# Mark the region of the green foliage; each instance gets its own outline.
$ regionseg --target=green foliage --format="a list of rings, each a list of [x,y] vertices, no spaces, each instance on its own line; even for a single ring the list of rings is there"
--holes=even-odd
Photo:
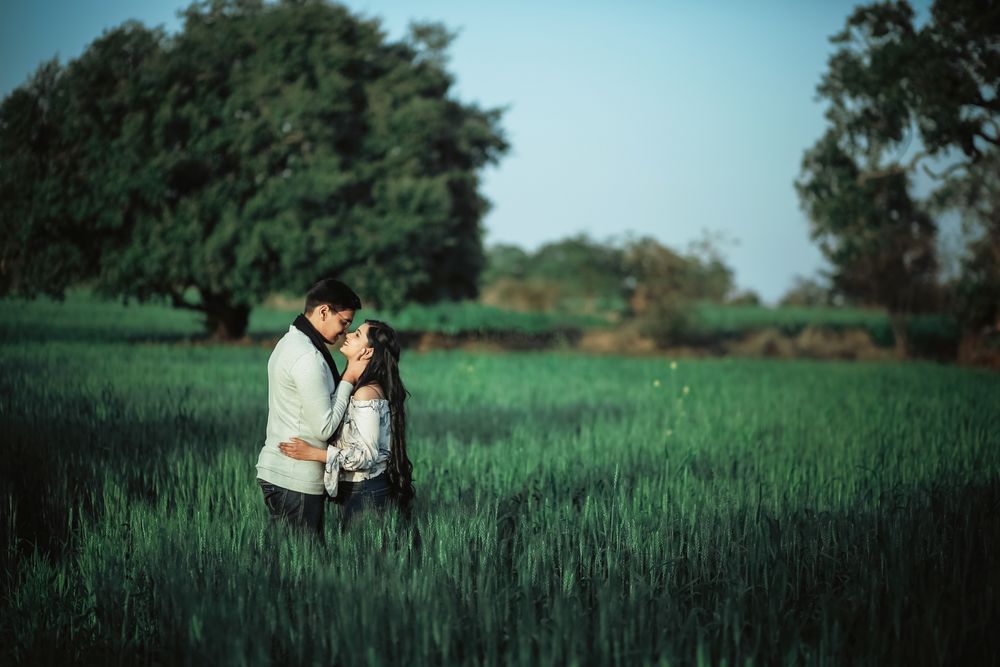
[[[638,324],[640,333],[650,338],[658,345],[663,347],[683,341],[695,326],[693,307],[699,301],[722,302],[733,290],[732,271],[722,261],[716,252],[708,252],[704,258],[693,254],[681,255],[651,238],[646,237],[630,241],[625,248],[625,261],[630,273],[629,307]]]
[[[607,296],[619,293],[621,289],[623,267],[621,250],[609,242],[601,243],[583,234],[545,244],[533,253],[527,274],[534,277],[555,282],[570,282],[579,295]]]
[[[198,341],[205,337],[197,312],[174,309],[165,304],[106,302],[83,290],[69,290],[65,301],[0,299],[0,342],[17,340],[144,343]],[[877,346],[892,347],[896,341],[890,320],[883,311],[838,307],[778,307],[700,303],[686,308],[683,326],[673,330],[674,338],[664,342],[672,344],[712,345],[741,338],[769,328],[793,338],[809,328],[835,332],[862,329]],[[427,306],[412,304],[396,311],[361,309],[358,320],[379,318],[410,334],[430,333],[451,336],[497,337],[544,334],[551,340],[563,336],[572,337],[587,329],[606,328],[612,324],[600,316],[510,311],[471,302],[444,302]],[[947,358],[940,350],[956,348],[959,336],[958,323],[948,312],[909,317],[906,333],[915,353]],[[263,307],[252,311],[247,333],[256,340],[271,341],[285,332],[298,311]]]
[[[588,327],[607,325],[607,320],[591,315],[558,315],[546,313],[510,311],[471,302],[457,303],[451,301],[426,306],[410,305],[396,311],[368,313],[362,310],[361,317],[384,320],[401,330],[413,332],[431,332],[449,335],[477,333],[504,332],[538,333],[577,330]]]
[[[531,271],[533,260],[532,254],[513,244],[495,244],[487,249],[486,256],[486,265],[481,276],[482,285],[489,285],[503,279],[522,279],[528,276]]]
[[[834,266],[834,287],[843,293],[902,313],[923,306],[936,265],[931,250],[936,228],[921,204],[910,199],[909,176],[921,165],[938,180],[939,187],[931,198],[941,209],[944,202],[969,216],[969,200],[951,196],[958,190],[994,202],[998,188],[995,152],[1000,144],[1000,62],[1000,12],[973,0],[938,0],[932,4],[930,20],[918,27],[908,2],[879,2],[855,8],[842,32],[831,39],[837,48],[817,92],[829,102],[827,117],[831,128],[806,155],[797,188],[813,226],[813,234]],[[958,314],[969,327],[980,328],[996,311],[1000,290],[988,275],[992,252],[981,243],[970,248],[960,284],[956,285]],[[951,164],[943,175],[931,172],[927,165],[934,160]],[[986,224],[987,237],[996,233]],[[912,144],[908,161],[902,161]]]
[[[696,301],[705,301],[717,303],[728,303],[739,296],[753,301],[754,296],[752,291],[737,293],[733,270],[726,262],[723,249],[726,244],[738,245],[738,240],[729,238],[724,232],[713,232],[704,229],[701,237],[690,243],[684,256],[687,261],[685,293],[689,299]],[[644,245],[649,245],[653,241],[649,238],[638,241]]]
[[[867,309],[822,307],[801,307],[789,306],[774,308],[759,306],[719,306],[712,304],[699,304],[696,310],[699,327],[706,331],[723,335],[738,336],[748,331],[773,328],[791,336],[797,335],[808,327],[818,327],[833,330],[862,329],[872,332],[886,331],[891,338],[888,319],[883,311]]]
[[[193,311],[174,309],[165,304],[108,302],[97,298],[86,290],[70,289],[63,302],[42,298],[29,301],[18,299],[0,299],[0,341],[32,339],[40,341],[123,342],[162,342],[193,341],[205,337],[198,314]],[[380,319],[407,333],[430,333],[451,335],[524,333],[529,334],[576,332],[585,328],[607,326],[607,320],[593,315],[561,315],[507,311],[473,302],[443,302],[429,305],[411,304],[396,310],[376,310],[365,308],[358,312],[357,324],[366,319]],[[285,333],[298,311],[262,307],[254,310],[249,319],[248,334],[256,339],[272,339]]]
[[[789,337],[797,336],[808,328],[832,331],[863,330],[877,346],[889,348],[896,345],[896,332],[890,317],[885,312],[878,310],[841,307],[812,307],[786,306],[776,307],[699,304],[695,309],[689,326],[684,332],[685,341],[691,343],[709,343],[727,339],[741,338],[754,331],[773,329]],[[905,334],[914,354],[939,357],[943,350],[953,350],[958,342],[959,333],[957,320],[949,313],[927,313],[915,315],[907,319]]]
[[[76,218],[65,215],[65,210],[81,211],[89,202],[70,177],[73,173],[73,156],[68,156],[62,133],[70,118],[65,86],[61,85],[61,69],[56,61],[51,61],[42,65],[26,84],[9,94],[0,105],[0,293],[15,291],[30,295],[42,293],[58,296],[74,276],[84,274],[98,266],[97,257],[92,248],[82,242],[88,235],[87,227]],[[58,239],[70,239],[69,244]]]
[[[997,651],[999,573],[992,548],[999,540],[1000,384],[995,374],[941,366],[739,361],[680,362],[549,355],[406,354],[403,359],[418,496],[415,518],[421,546],[395,516],[366,518],[341,535],[329,515],[325,546],[298,535],[270,535],[252,466],[266,425],[265,347],[140,345],[95,341],[91,322],[79,327],[80,341],[5,340],[0,345],[0,446],[4,599],[0,611],[3,664],[107,663],[286,664],[698,664],[988,664]],[[384,628],[385,637],[359,645],[359,629]]]
[[[961,274],[952,289],[955,295],[954,310],[969,332],[976,336],[997,329],[1000,322],[1000,150],[991,150],[982,160],[978,168],[965,175],[951,178],[937,191],[935,204],[942,210],[955,209],[962,213],[965,232],[971,239],[961,262]]]
[[[1000,34],[1000,13],[975,0],[937,0],[932,4],[930,20],[918,28],[914,22],[915,14],[907,1],[881,2],[856,7],[848,19],[844,30],[830,40],[840,48],[829,60],[829,69],[818,89],[821,96],[832,102],[828,116],[852,145],[873,162],[888,158],[916,131],[923,149],[917,160],[955,149],[972,162],[982,156],[985,146],[999,144],[996,122],[1000,106],[1000,56],[995,47]]]
[[[762,300],[758,293],[751,289],[741,290],[735,292],[727,299],[727,303],[736,306],[758,306],[762,305]]]
[[[606,318],[628,316],[639,318],[642,331],[664,341],[685,327],[688,308],[692,302],[704,300],[722,302],[734,292],[733,275],[711,238],[695,245],[689,253],[681,254],[648,237],[598,241],[583,234],[543,245],[532,253],[512,245],[496,245],[488,251],[487,269],[483,274],[485,302],[505,308],[531,311],[596,314]]]
[[[937,264],[934,246],[936,227],[930,216],[910,197],[907,173],[894,173],[875,177],[863,172],[852,156],[841,147],[836,131],[830,131],[803,159],[803,174],[796,186],[812,225],[811,234],[832,266],[831,279],[835,290],[862,303],[884,306],[893,313],[909,313],[924,308],[935,283]]]
[[[805,307],[819,307],[833,305],[834,295],[829,286],[824,284],[819,279],[796,276],[791,287],[782,297],[779,303],[780,306]]]
[[[996,331],[1000,326],[1000,227],[999,218],[995,217],[992,224],[985,228],[982,235],[970,244],[969,251],[962,263],[962,275],[955,287],[957,313],[968,328],[975,332]]]
[[[501,307],[533,311],[606,313],[609,309],[617,314],[623,297],[627,275],[622,248],[612,241],[596,241],[583,233],[543,245],[533,252],[528,252],[515,245],[499,244],[488,249],[486,268],[482,277],[485,301]]]
[[[499,128],[500,113],[455,101],[444,55],[450,36],[439,25],[416,25],[403,43],[387,42],[377,21],[360,19],[340,5],[318,2],[218,2],[193,4],[184,14],[184,29],[171,39],[132,22],[107,32],[63,71],[48,72],[4,101],[3,139],[40,164],[55,156],[52,183],[68,190],[39,226],[34,215],[22,216],[21,242],[4,246],[4,280],[26,292],[60,293],[70,282],[88,278],[103,293],[143,299],[161,297],[207,312],[209,327],[224,336],[242,335],[250,309],[275,289],[303,291],[321,275],[339,275],[371,300],[385,306],[474,296],[483,262],[480,221],[488,205],[479,193],[478,169],[497,160],[508,147]],[[39,246],[98,260],[69,262],[55,276],[37,268]],[[58,137],[59,152],[40,153],[22,139],[53,129]],[[62,121],[41,127],[27,115],[43,102],[56,108]],[[0,187],[28,186],[27,200],[41,198],[30,181],[12,174]],[[32,91],[55,89],[40,103],[31,102]],[[192,303],[182,296],[193,287],[199,297]],[[4,224],[26,210],[22,203]]]

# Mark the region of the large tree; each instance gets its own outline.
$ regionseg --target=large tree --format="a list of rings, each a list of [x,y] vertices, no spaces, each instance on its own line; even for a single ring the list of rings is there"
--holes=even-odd
[[[24,292],[59,293],[75,281],[90,280],[100,292],[127,297],[168,298],[176,305],[204,311],[209,331],[224,338],[243,335],[250,309],[271,291],[303,289],[320,275],[337,274],[382,305],[474,296],[483,260],[481,220],[489,204],[479,193],[479,169],[498,160],[507,148],[499,123],[501,112],[462,103],[453,97],[445,53],[452,36],[438,24],[414,25],[405,41],[388,42],[377,21],[357,18],[342,6],[319,1],[266,4],[257,0],[197,3],[184,12],[183,31],[172,37],[131,22],[108,32],[61,72],[53,64],[3,101],[0,140],[20,161],[45,172],[46,179],[8,173],[5,155],[0,188],[20,192],[16,210],[5,202],[3,225],[16,233],[17,242],[4,244],[1,269],[5,286]],[[55,112],[44,115],[32,110],[46,103]],[[64,258],[54,268],[49,256]]]
[[[833,267],[831,278],[834,290],[865,303],[884,306],[890,313],[899,354],[904,355],[907,348],[906,315],[925,307],[934,288],[937,265],[934,246],[936,228],[930,215],[910,196],[908,175],[904,172],[887,173],[875,178],[866,178],[863,170],[841,146],[832,132],[807,153],[803,163],[804,176],[796,185],[812,225],[812,235]]]
[[[934,238],[937,230],[928,203],[913,198],[911,184],[918,169],[930,175],[939,190],[933,198],[936,202],[955,201],[940,190],[959,191],[956,182],[983,182],[984,171],[993,168],[986,158],[1000,146],[1000,3],[994,0],[938,0],[932,5],[929,19],[920,26],[908,2],[883,2],[857,7],[847,19],[845,30],[831,39],[838,47],[818,88],[819,96],[828,101],[828,131],[806,155],[797,188],[812,225],[813,234],[833,266],[833,286],[849,297],[885,306],[896,315],[897,331],[902,335],[904,314],[921,306],[935,278]]]
[[[950,178],[935,194],[934,205],[940,209],[961,211],[966,234],[970,240],[965,254],[961,259],[961,272],[954,285],[954,308],[965,328],[965,339],[960,352],[973,355],[984,333],[1000,330],[1000,150],[994,149],[982,159],[977,168],[966,174]]]
[[[0,106],[0,292],[43,290],[53,284],[52,275],[81,275],[94,260],[83,255],[83,244],[73,243],[47,244],[49,238],[76,237],[64,224],[59,212],[63,200],[57,170],[66,164],[60,157],[59,136],[65,105],[61,99],[63,92],[59,82],[61,71],[57,62],[49,62],[42,65],[26,84],[12,92]]]

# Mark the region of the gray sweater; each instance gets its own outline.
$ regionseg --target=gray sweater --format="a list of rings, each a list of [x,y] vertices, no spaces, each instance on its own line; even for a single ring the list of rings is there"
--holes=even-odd
[[[268,361],[268,415],[265,441],[257,461],[257,477],[265,481],[290,490],[313,495],[322,495],[325,491],[323,482],[324,466],[321,462],[296,460],[284,455],[278,448],[279,443],[297,436],[315,447],[324,449],[343,419],[353,388],[351,384],[343,381],[335,388],[333,376],[323,357],[306,335],[292,326],[275,347]]]

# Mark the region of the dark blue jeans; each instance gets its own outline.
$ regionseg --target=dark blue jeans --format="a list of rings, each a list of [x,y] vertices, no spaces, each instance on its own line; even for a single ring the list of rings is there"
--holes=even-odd
[[[314,495],[293,491],[270,483],[258,478],[258,483],[262,491],[265,505],[269,512],[270,526],[285,525],[303,529],[322,536],[323,520],[323,510],[325,502],[325,495]]]
[[[338,493],[334,501],[341,506],[341,529],[346,528],[357,513],[367,508],[382,511],[395,500],[393,490],[389,483],[387,474],[383,473],[374,478],[358,482],[340,481],[338,487]]]

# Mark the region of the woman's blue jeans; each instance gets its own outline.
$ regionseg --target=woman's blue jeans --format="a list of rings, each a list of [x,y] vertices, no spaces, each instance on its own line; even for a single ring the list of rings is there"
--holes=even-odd
[[[338,487],[338,493],[334,501],[341,506],[341,527],[345,529],[356,514],[366,509],[374,509],[380,512],[395,500],[392,488],[389,483],[387,474],[383,473],[374,478],[357,482],[340,481]]]

